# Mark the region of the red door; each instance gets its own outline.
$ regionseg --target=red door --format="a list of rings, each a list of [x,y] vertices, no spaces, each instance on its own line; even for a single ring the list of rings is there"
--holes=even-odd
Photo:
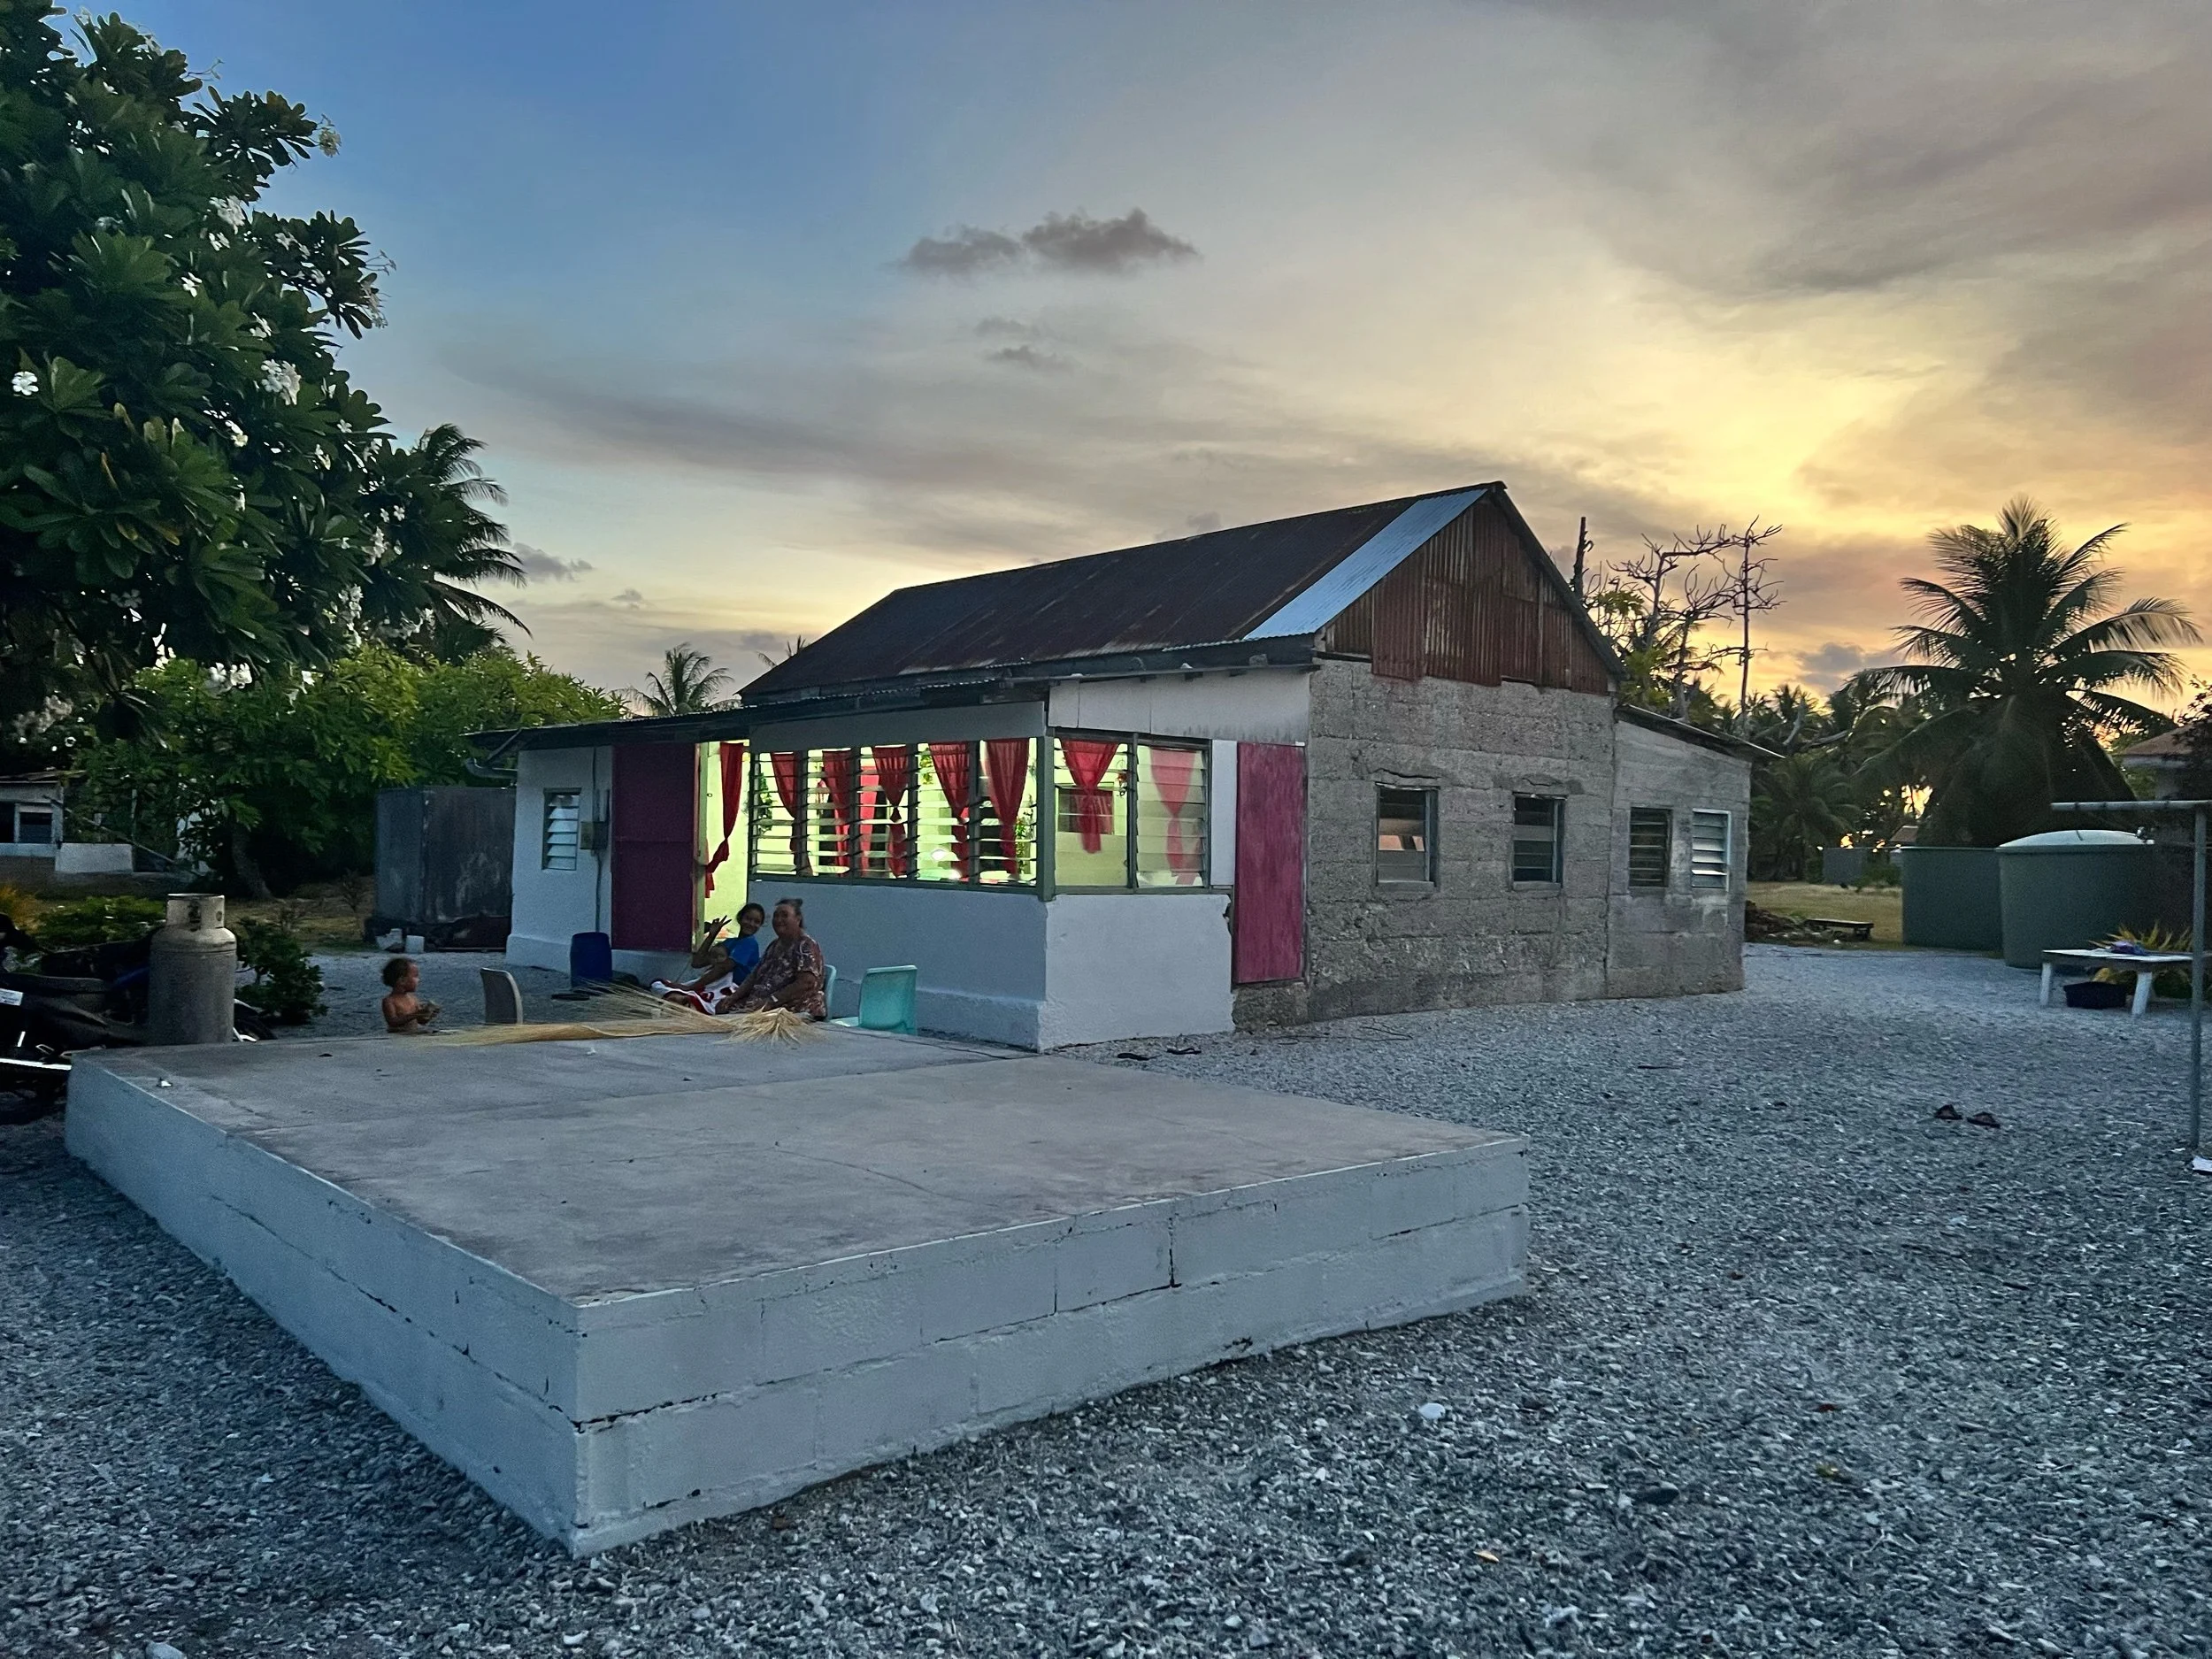
[[[697,760],[693,744],[619,744],[613,749],[611,945],[618,949],[689,950],[693,929]]]
[[[1295,979],[1302,974],[1305,795],[1304,751],[1299,745],[1241,742],[1238,745],[1234,923],[1233,940],[1233,984],[1242,985]]]

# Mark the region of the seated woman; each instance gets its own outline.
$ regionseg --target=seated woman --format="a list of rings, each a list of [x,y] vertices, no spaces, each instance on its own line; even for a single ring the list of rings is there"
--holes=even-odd
[[[718,1011],[746,1013],[773,1008],[787,1009],[818,1020],[826,1018],[825,995],[827,964],[819,946],[804,931],[803,901],[788,896],[778,902],[771,922],[775,937],[763,952],[759,963]]]
[[[737,915],[738,939],[726,941],[721,938],[722,923],[718,921],[694,949],[690,964],[707,971],[690,981],[657,979],[650,987],[665,1000],[710,1013],[722,1012],[736,987],[758,964],[762,952],[757,937],[766,918],[758,903],[747,903]]]

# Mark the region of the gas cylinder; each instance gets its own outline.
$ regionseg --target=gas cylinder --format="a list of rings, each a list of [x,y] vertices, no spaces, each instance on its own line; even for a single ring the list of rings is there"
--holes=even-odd
[[[160,1045],[227,1043],[234,1039],[233,1014],[236,984],[237,947],[235,936],[225,925],[225,898],[223,895],[182,894],[167,897],[165,925],[152,937],[150,949],[147,1028],[150,1043]]]

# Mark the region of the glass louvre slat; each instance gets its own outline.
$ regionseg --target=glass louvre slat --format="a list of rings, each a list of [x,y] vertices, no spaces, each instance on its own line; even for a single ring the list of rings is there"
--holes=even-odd
[[[753,830],[753,869],[762,875],[792,875],[803,873],[795,855],[795,847],[803,843],[795,838],[792,815],[785,809],[778,788],[772,757],[765,754],[757,754],[752,764],[751,806]],[[798,797],[803,803],[810,787],[810,756],[798,755]]]
[[[1662,887],[1667,886],[1671,838],[1671,812],[1663,809],[1631,809],[1629,826],[1628,881],[1631,887]]]
[[[1209,826],[1207,750],[1190,747],[1142,744],[1138,745],[1136,803],[1137,886],[1143,887],[1203,887],[1206,879]]]
[[[967,863],[962,818],[945,792],[945,780],[939,772],[933,747],[959,749],[967,756],[967,774],[964,788],[955,772],[956,790],[964,801],[972,797],[977,773],[976,744],[957,745],[917,745],[918,800],[917,821],[918,878],[926,881],[963,881]]]
[[[1691,886],[1704,889],[1724,889],[1729,886],[1731,875],[1731,815],[1726,811],[1696,810],[1692,813],[1691,844]]]
[[[1055,812],[1054,879],[1056,887],[1129,887],[1128,809],[1128,744],[1113,745],[1113,757],[1087,788],[1079,784],[1069,759],[1069,743],[1108,742],[1111,740],[1061,739],[1055,742]]]

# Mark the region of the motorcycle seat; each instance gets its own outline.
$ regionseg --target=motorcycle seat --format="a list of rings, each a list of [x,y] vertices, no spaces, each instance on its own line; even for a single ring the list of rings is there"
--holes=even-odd
[[[51,976],[5,972],[0,972],[0,988],[17,990],[30,995],[55,997],[73,997],[104,995],[109,988],[107,982],[100,979]]]

